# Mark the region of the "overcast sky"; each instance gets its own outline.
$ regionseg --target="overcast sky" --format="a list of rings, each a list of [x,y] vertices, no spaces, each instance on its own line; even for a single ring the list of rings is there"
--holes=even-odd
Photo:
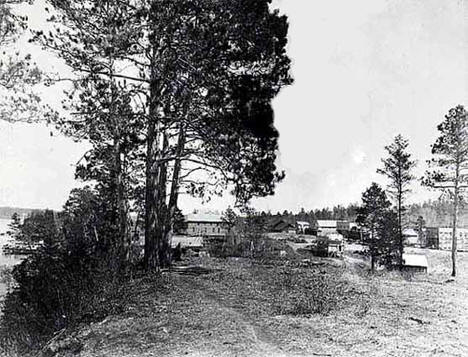
[[[290,27],[288,52],[293,61],[292,72],[295,82],[291,87],[284,89],[274,102],[275,122],[280,134],[280,151],[278,166],[286,171],[286,179],[279,185],[275,196],[254,201],[256,208],[274,211],[308,209],[360,201],[362,191],[373,181],[386,182],[375,173],[384,154],[384,148],[399,132],[410,140],[410,150],[419,162],[417,176],[422,174],[430,154],[430,147],[437,135],[436,126],[451,107],[468,103],[468,1],[458,0],[335,0],[276,0],[275,5],[289,17]],[[50,129],[37,126],[0,124],[0,205],[42,208],[61,208],[71,188],[75,187],[73,166],[83,153],[84,147],[65,138],[50,135]],[[227,197],[205,204],[184,198],[181,207],[186,210],[200,206],[222,210],[231,201]],[[34,27],[42,23],[41,7],[39,3],[28,11]],[[412,200],[417,201],[431,197],[430,193],[415,184]],[[32,49],[40,64],[56,64],[38,49]],[[45,100],[57,101],[60,95],[58,91]]]

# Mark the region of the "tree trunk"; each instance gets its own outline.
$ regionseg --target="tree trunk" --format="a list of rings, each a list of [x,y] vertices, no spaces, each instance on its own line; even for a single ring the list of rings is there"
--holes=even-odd
[[[399,172],[399,180],[400,180],[398,188],[398,223],[399,245],[399,254],[398,261],[399,269],[402,270],[403,266],[403,259],[404,247],[403,243],[402,224],[402,208],[403,194],[403,190],[401,180],[401,170],[400,166],[398,170]]]
[[[166,203],[167,189],[167,161],[165,160],[168,154],[169,144],[166,134],[164,132],[162,140],[162,152],[161,156],[163,160],[159,165],[159,182],[158,186],[159,190],[159,199],[157,205],[157,209],[156,213],[158,222],[156,239],[157,245],[159,264],[160,267],[166,267],[170,265],[171,261],[171,248],[170,244],[171,238],[168,234],[168,227],[170,224],[170,219],[168,219],[168,207]]]
[[[452,259],[452,274],[451,274],[454,278],[456,275],[456,269],[457,247],[457,235],[458,213],[458,203],[459,205],[458,199],[459,191],[458,186],[458,182],[459,170],[457,166],[456,178],[455,182],[454,195],[453,211],[453,215],[452,240],[452,249],[451,253]]]
[[[159,121],[160,121],[158,112],[159,106],[157,101],[159,92],[156,80],[156,73],[152,73],[151,78],[149,104],[149,113],[147,139],[146,170],[145,205],[145,236],[144,259],[145,268],[149,271],[157,269],[160,266],[158,248],[158,239],[161,236],[158,231],[161,225],[158,220],[157,207],[160,200],[160,169],[159,165],[161,157],[159,145]],[[153,71],[155,66],[151,66]]]
[[[125,263],[129,258],[129,249],[130,245],[127,221],[127,205],[125,191],[125,184],[123,178],[123,167],[121,155],[121,147],[117,135],[114,139],[114,167],[116,198],[117,217],[118,235],[118,241],[117,243],[118,253]]]
[[[375,223],[371,223],[371,262],[371,271],[372,273],[375,272],[375,248],[376,250],[375,243],[376,245],[374,238],[375,240],[374,229],[375,231],[374,224]]]

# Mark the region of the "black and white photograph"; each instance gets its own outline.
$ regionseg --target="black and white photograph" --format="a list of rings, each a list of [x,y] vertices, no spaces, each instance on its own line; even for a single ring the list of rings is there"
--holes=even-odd
[[[463,357],[468,356],[468,0],[0,0],[0,357]]]

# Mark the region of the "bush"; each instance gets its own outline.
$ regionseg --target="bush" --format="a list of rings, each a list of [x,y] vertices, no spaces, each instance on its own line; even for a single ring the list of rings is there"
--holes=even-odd
[[[67,203],[64,211],[60,215],[60,228],[54,224],[53,229],[45,229],[39,238],[44,241],[44,245],[21,263],[13,268],[12,275],[15,281],[13,289],[9,291],[4,301],[0,327],[0,347],[3,352],[15,351],[21,355],[40,349],[56,332],[68,328],[72,328],[80,323],[99,320],[110,314],[121,311],[125,298],[121,296],[125,269],[113,242],[114,232],[107,218],[108,213],[98,198],[88,188],[74,193]]]
[[[16,350],[22,353],[32,350],[37,350],[58,331],[74,326],[82,322],[87,322],[101,319],[110,314],[120,311],[122,302],[120,294],[121,290],[121,279],[118,273],[110,270],[104,259],[100,261],[97,257],[63,253],[44,249],[25,260],[13,269],[13,276],[16,282],[16,286],[7,295],[4,302],[0,328],[0,345],[3,350]]]
[[[278,313],[282,314],[297,315],[323,314],[325,315],[338,308],[346,291],[346,283],[340,279],[340,274],[335,275],[314,273],[315,274],[307,274],[295,271],[284,271],[279,277],[279,281],[275,284],[280,292],[278,299],[280,302],[277,307]]]

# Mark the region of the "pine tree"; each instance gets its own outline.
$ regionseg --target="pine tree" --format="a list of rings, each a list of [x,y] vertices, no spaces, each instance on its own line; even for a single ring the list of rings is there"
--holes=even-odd
[[[16,240],[21,240],[21,230],[22,224],[21,219],[18,213],[14,212],[11,218],[11,222],[9,223],[8,228],[7,234],[12,238]]]
[[[386,250],[388,239],[382,236],[382,230],[378,234],[379,227],[388,225],[387,215],[388,210],[391,205],[384,190],[377,183],[372,183],[370,187],[365,190],[362,195],[362,205],[358,210],[358,214],[357,221],[361,228],[365,229],[369,237],[369,253],[371,257],[371,270],[374,271],[376,258],[387,253]]]
[[[385,147],[388,155],[386,159],[382,159],[383,168],[376,171],[389,179],[389,183],[387,190],[391,198],[393,199],[398,222],[399,257],[398,262],[400,269],[403,265],[403,255],[404,251],[403,238],[403,229],[405,225],[404,217],[405,218],[406,203],[407,195],[411,192],[410,185],[415,178],[411,172],[416,165],[416,161],[411,160],[411,155],[407,151],[409,144],[408,140],[397,134],[392,144]]]
[[[31,2],[27,0],[0,0],[0,48],[2,52],[2,58],[0,62],[0,120],[11,122],[23,121],[24,122],[31,122],[39,119],[42,109],[41,100],[35,91],[34,86],[43,80],[43,74],[32,61],[31,55],[27,54],[21,53],[21,48],[15,45],[19,37],[27,27],[27,18],[21,15],[15,8],[18,4]]]
[[[463,196],[463,193],[467,187],[468,173],[468,116],[467,112],[463,106],[459,105],[457,107],[450,109],[443,122],[437,126],[440,135],[432,146],[432,150],[433,158],[428,161],[429,168],[422,180],[423,184],[429,187],[440,190],[450,197],[452,205],[452,276],[456,277],[457,239],[457,229],[460,201]]]
[[[289,67],[290,61],[285,52],[288,25],[285,17],[270,11],[268,0],[177,1],[167,0],[133,1],[52,1],[52,4],[69,28],[58,31],[51,36],[38,34],[43,45],[56,52],[69,64],[77,75],[93,79],[93,89],[98,81],[115,82],[125,94],[130,96],[132,118],[144,140],[139,146],[144,169],[143,193],[145,204],[145,265],[149,270],[170,264],[169,243],[173,228],[173,218],[180,192],[205,197],[222,192],[229,187],[239,203],[245,204],[253,197],[273,194],[275,186],[284,176],[275,166],[279,135],[273,125],[273,113],[271,101],[283,86],[290,84]],[[113,66],[104,60],[111,51]],[[82,31],[83,26],[92,27],[93,31]],[[92,38],[83,37],[81,33],[92,34]]]

